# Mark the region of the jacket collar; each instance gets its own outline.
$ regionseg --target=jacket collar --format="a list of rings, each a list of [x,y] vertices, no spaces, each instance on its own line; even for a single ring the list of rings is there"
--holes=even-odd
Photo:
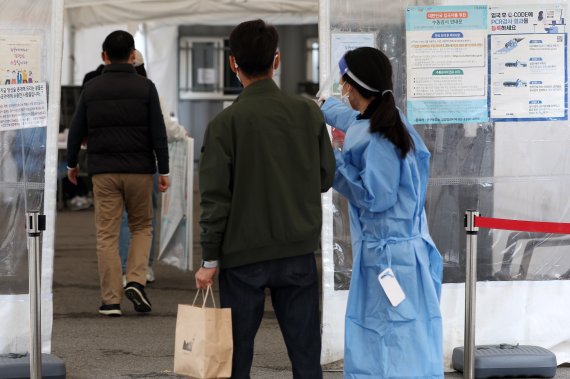
[[[127,72],[136,74],[136,70],[132,64],[124,63],[118,63],[112,64],[105,65],[103,69],[103,73],[116,72]]]
[[[237,100],[249,97],[267,93],[268,92],[279,91],[279,88],[272,78],[267,79],[262,79],[254,82],[244,89],[238,97]]]

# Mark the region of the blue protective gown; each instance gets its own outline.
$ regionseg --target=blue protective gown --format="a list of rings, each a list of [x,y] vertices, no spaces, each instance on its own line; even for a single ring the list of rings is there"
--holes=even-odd
[[[343,151],[335,151],[337,169],[333,188],[348,199],[353,257],[353,269],[348,300],[345,324],[345,344],[344,377],[352,379],[369,378],[443,378],[442,322],[439,303],[442,277],[442,258],[429,234],[424,205],[429,173],[429,152],[421,138],[402,113],[400,115],[415,142],[415,149],[402,160],[397,149],[387,138],[369,132],[369,120],[356,118],[360,114],[336,99],[330,97],[322,107],[327,124],[346,132]],[[379,283],[377,275],[390,266],[406,296],[405,300],[396,307],[392,306]]]

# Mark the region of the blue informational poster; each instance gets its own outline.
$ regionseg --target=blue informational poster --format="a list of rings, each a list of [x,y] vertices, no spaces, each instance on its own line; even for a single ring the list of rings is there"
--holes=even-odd
[[[566,23],[567,7],[563,5],[547,5],[530,5],[489,8],[489,100],[490,118],[494,121],[533,121],[568,120],[567,51],[567,38]]]
[[[488,122],[487,75],[487,5],[473,6],[424,6],[410,7],[406,9],[407,72],[407,115],[412,124],[442,124]]]

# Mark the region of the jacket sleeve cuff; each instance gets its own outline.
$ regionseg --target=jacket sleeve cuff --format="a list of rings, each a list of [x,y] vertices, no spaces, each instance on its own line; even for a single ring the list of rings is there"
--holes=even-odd
[[[219,260],[220,254],[220,248],[218,247],[207,247],[203,245],[202,246],[202,259],[208,261]]]

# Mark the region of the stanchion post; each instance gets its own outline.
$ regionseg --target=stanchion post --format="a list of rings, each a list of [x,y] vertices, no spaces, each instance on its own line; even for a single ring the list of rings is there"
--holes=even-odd
[[[45,229],[45,215],[40,215],[39,212],[26,212],[26,222],[29,270],[30,318],[30,346],[29,350],[30,362],[30,379],[42,379],[41,349],[41,266],[40,243],[41,232]]]
[[[465,214],[466,244],[466,267],[465,290],[465,318],[464,341],[464,366],[463,377],[466,379],[475,379],[475,313],[477,270],[477,234],[479,228],[475,226],[475,217],[479,217],[479,212],[472,210],[467,210]]]

